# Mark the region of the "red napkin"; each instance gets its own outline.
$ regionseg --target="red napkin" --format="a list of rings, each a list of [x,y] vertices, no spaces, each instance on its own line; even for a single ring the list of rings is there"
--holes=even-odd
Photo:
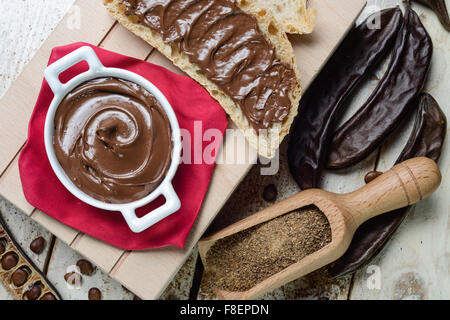
[[[71,45],[54,48],[49,63],[50,64],[82,46],[88,45],[93,48],[102,62],[107,67],[122,68],[137,73],[150,81],[160,89],[175,110],[181,129],[187,129],[191,134],[191,164],[181,164],[173,181],[174,187],[181,201],[181,209],[177,212],[140,234],[136,234],[131,231],[120,213],[105,211],[86,204],[74,197],[58,180],[51,167],[46,154],[44,144],[44,122],[53,94],[45,79],[29,124],[28,140],[19,158],[20,175],[25,196],[28,202],[43,212],[69,226],[117,247],[127,250],[142,250],[172,245],[183,247],[197,216],[208,188],[215,164],[210,161],[194,164],[194,158],[199,159],[198,154],[204,150],[209,154],[213,144],[216,148],[222,141],[202,141],[194,141],[194,125],[198,130],[200,120],[202,133],[209,129],[215,129],[222,133],[220,140],[228,124],[226,115],[220,106],[203,87],[188,77],[175,74],[159,66],[121,55],[84,43],[76,43]],[[63,74],[63,82],[84,71],[83,65],[79,64]],[[152,203],[138,210],[138,215],[146,214],[163,203],[163,199],[157,199]],[[217,150],[212,153],[214,162],[217,155]]]

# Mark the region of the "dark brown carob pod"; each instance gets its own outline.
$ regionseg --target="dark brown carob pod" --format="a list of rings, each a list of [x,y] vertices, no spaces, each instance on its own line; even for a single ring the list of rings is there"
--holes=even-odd
[[[417,2],[425,5],[432,9],[438,17],[441,23],[447,31],[450,31],[450,20],[449,15],[445,1],[446,0],[413,0]]]
[[[408,6],[405,15],[405,20],[397,39],[391,61],[385,74],[372,94],[364,105],[343,125],[336,131],[330,147],[330,153],[327,167],[331,169],[339,169],[351,166],[361,161],[368,156],[381,145],[388,135],[394,131],[412,108],[414,103],[424,86],[431,63],[433,48],[432,40],[415,12]]]
[[[365,22],[351,30],[313,82],[302,98],[299,108],[299,115],[291,130],[288,153],[288,158],[290,170],[294,178],[302,189],[318,187],[320,175],[327,161],[329,143],[333,134],[335,118],[342,108],[350,94],[366,75],[373,70],[392,47],[402,23],[402,14],[399,8],[385,9],[369,17]],[[380,16],[381,28],[373,28],[370,23],[376,14]]]
[[[397,163],[399,163],[414,157],[425,156],[432,159],[437,162],[440,157],[447,130],[447,122],[446,117],[436,100],[429,93],[422,93],[419,98],[419,108],[412,134],[406,146],[398,158]]]
[[[406,216],[409,211],[410,207],[405,207],[377,217],[373,218],[362,225],[356,232],[349,248],[344,255],[333,264],[329,269],[330,276],[335,277],[343,276],[354,272],[371,261],[384,246],[392,235],[397,229]],[[439,160],[444,142],[447,129],[447,124],[446,117],[433,97],[426,93],[420,95],[419,104],[419,108],[412,133],[407,144],[398,159],[396,163],[402,162],[411,158],[423,156],[429,157],[437,162]]]

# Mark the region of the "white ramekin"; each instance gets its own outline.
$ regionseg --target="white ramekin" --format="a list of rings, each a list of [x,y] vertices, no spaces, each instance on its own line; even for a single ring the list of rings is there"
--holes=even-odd
[[[181,137],[179,125],[175,114],[171,106],[163,94],[150,82],[144,78],[132,72],[121,69],[104,67],[91,47],[86,46],[78,49],[60,59],[48,67],[45,71],[45,77],[54,94],[51,104],[46,117],[44,136],[46,152],[53,170],[63,185],[77,198],[90,205],[104,210],[121,212],[131,230],[136,233],[142,232],[180,209],[181,204],[172,184],[172,180],[178,168],[181,157]],[[64,171],[56,157],[53,144],[54,130],[54,119],[57,108],[66,95],[83,83],[101,77],[110,77],[124,79],[135,83],[143,87],[156,97],[168,116],[171,125],[173,145],[172,162],[166,177],[158,187],[150,194],[144,198],[127,204],[110,204],[95,199],[85,193],[73,184]],[[81,61],[86,61],[89,66],[89,70],[76,76],[64,84],[60,82],[59,75]],[[165,197],[166,203],[160,207],[140,218],[136,216],[135,210],[150,203],[161,195]]]

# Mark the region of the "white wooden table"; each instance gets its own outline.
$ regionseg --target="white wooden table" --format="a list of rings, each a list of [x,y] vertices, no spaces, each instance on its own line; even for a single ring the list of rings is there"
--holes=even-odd
[[[449,220],[450,206],[448,177],[450,173],[450,150],[446,145],[440,164],[444,176],[442,188],[429,199],[419,204],[405,221],[385,248],[371,264],[376,268],[364,269],[351,276],[335,281],[327,279],[321,271],[287,285],[266,296],[275,299],[327,298],[336,299],[450,299],[450,224]],[[70,8],[75,0],[2,0],[2,9],[0,13],[0,99],[47,37]],[[81,288],[76,290],[67,288],[63,277],[68,268],[81,258],[76,252],[60,241],[0,197],[0,210],[16,238],[39,267],[43,269],[65,299],[87,299],[87,291],[92,287],[101,288],[104,299],[132,299],[133,295],[99,269],[90,277],[84,276]],[[268,183],[276,183],[280,194],[279,200],[296,192],[297,188],[290,176],[287,168],[284,143],[281,154],[281,170],[276,176],[260,176],[258,166],[253,169],[222,211],[223,216],[232,210],[234,214],[257,211],[268,205],[261,198],[262,188]],[[426,88],[440,103],[450,118],[450,103],[448,99],[450,81],[444,77],[450,73],[450,38],[431,11],[421,6],[414,6],[435,42],[435,50],[432,71]],[[375,168],[376,153],[351,170],[335,173],[327,173],[324,179],[324,188],[337,192],[348,192],[362,185],[365,173]],[[191,287],[197,254],[196,250],[163,295],[162,299],[188,299]],[[380,150],[380,160],[376,169],[385,170],[390,168],[409,137],[412,120],[404,127]],[[348,116],[361,104],[377,84],[373,79],[363,89],[348,112]],[[38,236],[43,236],[47,241],[45,250],[41,255],[32,254],[28,248],[31,241]],[[384,7],[401,1],[393,0],[369,0],[369,4]],[[366,281],[375,275],[379,278],[380,288],[369,289]],[[5,290],[0,284],[0,299],[12,299]],[[374,79],[382,75],[383,68],[380,69]],[[73,13],[76,24],[77,11]],[[200,290],[199,298],[205,298]]]

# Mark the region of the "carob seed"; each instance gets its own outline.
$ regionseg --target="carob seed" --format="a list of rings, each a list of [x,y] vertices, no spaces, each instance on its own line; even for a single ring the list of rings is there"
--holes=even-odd
[[[432,40],[421,22],[419,17],[409,6],[405,13],[404,23],[398,36],[389,66],[385,74],[368,100],[351,118],[336,131],[330,144],[328,168],[333,169],[340,169],[349,167],[358,163],[371,154],[393,132],[416,105],[415,103],[425,83],[432,59],[433,47]]]
[[[93,274],[94,270],[94,268],[92,264],[88,261],[84,259],[82,259],[78,261],[76,265],[77,265],[83,275],[85,275],[89,276]]]
[[[427,6],[433,10],[446,30],[450,32],[450,19],[445,0],[414,0]]]
[[[41,288],[39,284],[34,284],[31,288],[31,289],[26,292],[25,293],[25,297],[29,300],[37,300],[41,294]]]
[[[55,296],[51,293],[47,293],[39,300],[57,300]]]
[[[7,252],[3,257],[1,261],[2,268],[5,270],[9,270],[15,267],[18,263],[19,259],[16,253],[12,252]]]
[[[88,295],[89,300],[100,300],[102,299],[102,295],[101,291],[97,288],[94,287],[89,290]]]
[[[43,250],[45,245],[45,240],[43,237],[39,237],[37,238],[31,242],[30,246],[30,250],[35,253],[38,254],[42,253]]]
[[[276,199],[278,194],[276,186],[273,184],[269,184],[264,188],[263,195],[263,199],[268,202],[274,202]]]
[[[19,268],[13,273],[12,278],[12,282],[16,287],[20,287],[24,285],[27,282],[29,275],[25,268]]]
[[[383,174],[382,172],[376,171],[371,171],[367,173],[364,179],[366,184],[367,184],[371,182]]]
[[[65,281],[71,285],[76,285],[77,283],[81,283],[82,278],[80,274],[76,272],[71,272],[64,275],[64,277]]]

